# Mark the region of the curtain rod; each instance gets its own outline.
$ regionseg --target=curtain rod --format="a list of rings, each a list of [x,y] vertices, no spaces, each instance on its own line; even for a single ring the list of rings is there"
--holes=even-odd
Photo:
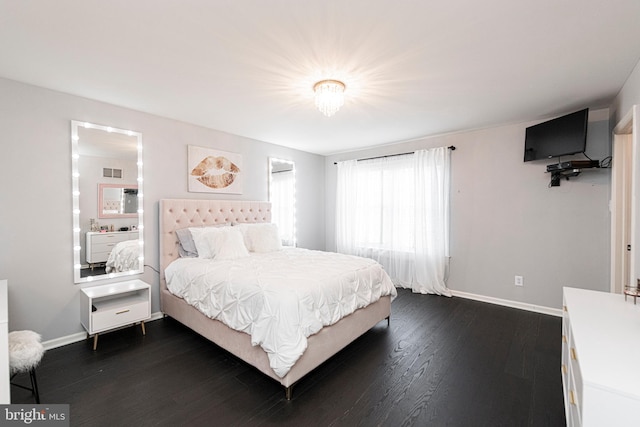
[[[376,159],[383,158],[398,156],[412,154],[416,153],[414,152],[407,152],[405,153],[392,154],[388,155],[380,156],[365,158],[361,159],[357,159],[357,161],[363,161]],[[452,151],[456,150],[456,146],[448,146],[447,148],[451,150]],[[337,165],[338,162],[334,162],[334,165]]]

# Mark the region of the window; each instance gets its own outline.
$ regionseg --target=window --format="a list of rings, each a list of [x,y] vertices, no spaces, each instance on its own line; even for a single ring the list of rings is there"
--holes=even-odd
[[[338,162],[336,214],[336,238],[338,252],[373,258],[381,264],[397,285],[416,289],[420,292],[449,294],[444,283],[448,258],[449,149],[443,147],[435,149],[418,151],[412,154],[357,161]],[[429,266],[425,274],[424,265]]]
[[[357,196],[353,205],[353,216],[359,219],[354,230],[353,242],[355,246],[363,248],[412,251],[414,247],[413,239],[414,231],[414,173],[412,159],[402,156],[358,163],[354,171],[353,178]]]

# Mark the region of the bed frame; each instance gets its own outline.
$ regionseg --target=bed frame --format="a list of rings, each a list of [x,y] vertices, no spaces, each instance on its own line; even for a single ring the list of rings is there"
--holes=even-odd
[[[224,200],[163,199],[159,201],[160,221],[160,294],[161,311],[243,360],[277,381],[284,386],[287,400],[291,399],[293,385],[304,376],[381,321],[390,317],[391,298],[387,296],[365,308],[356,311],[333,325],[324,328],[309,338],[307,350],[284,377],[277,376],[270,366],[267,354],[260,346],[252,346],[249,334],[229,328],[221,322],[207,317],[180,298],[173,295],[167,290],[164,272],[169,263],[178,258],[178,242],[174,230],[186,227],[205,226],[228,223],[259,223],[271,221],[271,204],[267,202]]]

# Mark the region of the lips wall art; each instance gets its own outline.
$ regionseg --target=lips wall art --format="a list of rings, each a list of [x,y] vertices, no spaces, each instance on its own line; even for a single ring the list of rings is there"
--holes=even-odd
[[[242,155],[204,147],[188,145],[188,192],[202,192],[236,194],[242,194]]]

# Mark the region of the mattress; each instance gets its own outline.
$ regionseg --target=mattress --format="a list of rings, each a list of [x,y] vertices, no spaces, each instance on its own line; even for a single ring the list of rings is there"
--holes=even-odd
[[[306,349],[308,337],[316,333],[324,326],[332,325],[357,310],[377,301],[383,296],[397,296],[396,290],[389,277],[379,264],[370,259],[334,253],[293,248],[267,253],[253,253],[247,257],[231,260],[218,261],[198,258],[181,258],[172,262],[165,270],[168,290],[209,317],[219,320],[231,328],[249,334],[253,345],[260,345],[268,355],[270,365],[277,376],[284,377]]]

